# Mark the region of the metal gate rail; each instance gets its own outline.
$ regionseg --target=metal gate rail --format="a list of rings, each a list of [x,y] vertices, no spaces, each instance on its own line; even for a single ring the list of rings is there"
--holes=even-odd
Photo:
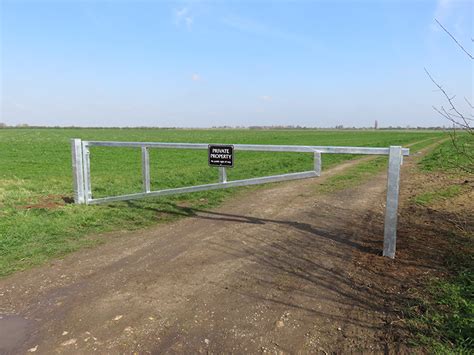
[[[238,144],[233,145],[235,151],[288,152],[295,152],[314,153],[314,169],[310,171],[277,175],[231,181],[227,181],[227,177],[225,167],[219,167],[219,182],[210,184],[168,189],[155,191],[151,191],[149,149],[154,148],[177,149],[193,149],[204,150],[208,149],[209,144],[193,143],[122,142],[110,141],[81,141],[81,139],[71,139],[74,182],[74,199],[76,204],[98,204],[156,196],[161,196],[226,188],[308,178],[320,176],[321,172],[321,154],[351,154],[374,155],[389,155],[387,194],[384,234],[384,248],[383,255],[394,258],[396,246],[396,235],[400,169],[404,156],[409,156],[409,149],[398,146],[392,146],[388,148],[356,147],[328,146],[269,145],[260,145]],[[115,147],[130,147],[141,148],[142,166],[143,192],[123,195],[99,198],[93,199],[92,194],[90,168],[90,146]]]

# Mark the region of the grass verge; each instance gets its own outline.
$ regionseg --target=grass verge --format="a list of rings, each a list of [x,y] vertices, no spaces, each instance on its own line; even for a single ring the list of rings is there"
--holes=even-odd
[[[409,305],[408,312],[409,319],[408,324],[410,330],[415,336],[414,344],[428,348],[430,352],[442,354],[452,353],[461,354],[472,354],[474,349],[474,302],[473,298],[474,292],[474,259],[472,255],[472,241],[468,247],[471,251],[462,253],[458,251],[451,251],[450,256],[446,259],[449,272],[448,276],[435,278],[426,282],[424,290],[419,290],[416,301]]]
[[[422,286],[410,291],[414,296],[411,302],[406,307],[408,326],[413,336],[412,343],[418,346],[423,346],[431,353],[444,354],[448,353],[463,354],[474,354],[474,237],[471,222],[458,224],[447,221],[439,221],[439,223],[449,223],[449,247],[445,250],[440,250],[443,259],[444,269],[440,271],[438,276],[424,280]],[[420,161],[420,170],[425,174],[426,180],[431,182],[426,184],[425,190],[414,197],[413,202],[431,209],[438,208],[444,212],[452,215],[454,220],[462,220],[471,219],[472,201],[468,198],[463,199],[463,195],[472,191],[472,180],[473,176],[462,172],[458,165],[463,164],[463,158],[459,157],[451,141],[447,141]]]
[[[316,191],[322,193],[330,193],[357,186],[357,185],[380,172],[382,169],[387,167],[387,157],[378,157],[359,163],[340,174],[328,178],[325,182],[320,184],[315,187]]]
[[[467,133],[461,133],[456,136],[456,143],[458,149],[455,148],[451,139],[448,140],[435,149],[432,153],[424,157],[420,162],[420,166],[423,171],[439,171],[457,173],[468,167],[472,168],[472,151],[474,151],[474,141],[473,136]],[[462,154],[459,153],[460,147],[470,153]]]
[[[443,187],[439,188],[433,191],[424,192],[414,197],[414,202],[424,206],[428,206],[434,203],[438,202],[442,200],[448,200],[459,195],[465,191],[469,188],[468,186],[456,185],[449,185],[451,186]]]
[[[370,158],[369,160],[361,162],[340,174],[330,177],[323,183],[316,186],[316,191],[322,193],[329,193],[357,186],[359,184],[387,168],[388,164],[388,160],[386,156],[384,157]],[[411,154],[415,154],[422,149],[436,142],[432,139],[428,139],[409,145]]]

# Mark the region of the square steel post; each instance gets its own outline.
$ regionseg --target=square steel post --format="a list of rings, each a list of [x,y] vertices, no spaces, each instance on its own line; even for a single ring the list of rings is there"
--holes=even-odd
[[[147,193],[151,191],[150,177],[149,156],[149,151],[147,147],[142,147],[141,149],[142,163],[142,171],[143,187],[143,191]]]
[[[321,152],[317,151],[315,151],[314,154],[314,171],[316,172],[317,176],[321,176],[321,171],[322,163],[321,156]]]
[[[89,147],[87,143],[88,142],[82,142],[83,163],[84,179],[84,189],[85,203],[88,204],[90,199],[92,199],[91,181],[90,164],[90,154]]]
[[[72,164],[74,185],[74,202],[77,204],[85,204],[84,183],[83,160],[82,155],[82,146],[81,139],[71,139]]]
[[[227,178],[226,169],[225,167],[219,167],[219,182],[221,183],[225,183],[227,182]]]
[[[397,218],[399,194],[400,174],[402,159],[402,148],[399,146],[391,146],[389,152],[388,176],[387,187],[387,196],[385,216],[384,235],[384,240],[383,255],[391,258],[395,258],[396,245],[397,223]]]

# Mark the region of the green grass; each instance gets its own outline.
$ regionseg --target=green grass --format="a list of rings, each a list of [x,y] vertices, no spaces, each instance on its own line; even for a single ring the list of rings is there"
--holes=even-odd
[[[141,228],[173,219],[172,214],[162,213],[177,211],[176,204],[183,201],[190,207],[214,207],[240,189],[220,190],[94,206],[59,204],[63,198],[72,198],[72,184],[70,139],[133,141],[225,143],[363,146],[406,145],[418,141],[439,139],[443,134],[437,132],[415,131],[326,131],[304,130],[204,130],[142,129],[2,129],[0,133],[0,276],[35,265],[77,249],[103,242],[104,238],[96,235],[102,232]],[[140,150],[131,148],[112,148],[92,147],[91,152],[93,191],[94,197],[137,192],[141,191]],[[151,150],[151,166],[152,188],[157,189],[215,182],[218,176],[217,170],[207,166],[206,151],[167,150]],[[304,153],[278,153],[236,152],[235,168],[229,170],[229,180],[312,169],[312,155]],[[355,157],[348,155],[323,155],[323,169]]]
[[[467,133],[458,133],[455,138],[458,149],[454,147],[452,139],[449,139],[438,147],[430,154],[424,157],[420,162],[420,166],[423,171],[436,171],[455,172],[465,171],[465,169],[470,169],[472,173],[473,165],[472,167],[473,162],[469,159],[473,159],[474,145],[474,141],[473,136]],[[459,154],[458,148],[460,150],[464,149],[468,154]]]
[[[474,353],[474,247],[474,237],[470,231],[457,229],[453,226],[451,231],[450,240],[451,249],[439,252],[444,252],[447,272],[447,276],[427,280],[425,284],[416,291],[417,295],[414,302],[407,307],[408,323],[414,337],[415,345],[424,345],[430,353],[447,354],[470,354]],[[435,173],[438,179],[442,174],[449,178],[442,180],[448,182],[452,180],[452,184],[423,192],[414,197],[413,202],[425,206],[429,206],[441,200],[449,200],[463,193],[471,187],[467,185],[460,185],[459,181],[469,179],[468,174],[459,167],[468,163],[466,157],[459,156],[450,139],[422,159],[420,163],[420,170],[426,174]],[[458,136],[464,145],[469,145],[472,140],[468,135]]]
[[[445,354],[472,354],[474,350],[474,271],[474,259],[472,254],[453,252],[447,259],[448,267],[452,272],[450,277],[431,279],[424,287],[418,299],[410,305],[408,313],[410,318],[408,325],[416,337],[416,345],[425,345],[432,353]]]
[[[462,185],[450,185],[450,186],[439,188],[435,190],[422,193],[414,197],[414,202],[424,206],[428,206],[438,201],[443,200],[449,199],[455,197],[459,195],[469,187],[467,185],[464,189]]]
[[[375,175],[381,171],[387,168],[388,161],[387,157],[377,157],[360,163],[344,171],[344,172],[329,178],[323,183],[317,185],[316,190],[322,193],[329,193],[357,186],[364,181]],[[435,143],[432,139],[426,139],[410,145],[410,153],[414,154],[429,145]]]
[[[387,157],[379,157],[365,162],[362,162],[348,169],[341,174],[330,177],[323,183],[316,186],[316,191],[324,193],[329,193],[356,186],[365,180],[378,173],[387,166]]]

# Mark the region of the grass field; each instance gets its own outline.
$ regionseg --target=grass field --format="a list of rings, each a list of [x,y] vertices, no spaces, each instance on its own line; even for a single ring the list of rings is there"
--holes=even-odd
[[[82,206],[64,203],[72,198],[72,185],[70,139],[134,141],[223,143],[366,146],[404,145],[424,141],[415,146],[420,148],[441,137],[443,133],[420,131],[342,131],[292,130],[187,130],[160,129],[2,129],[0,133],[0,277],[80,248],[104,241],[100,236],[89,237],[93,234],[107,231],[139,228],[176,218],[160,212],[175,211],[177,203],[184,201],[191,207],[213,207],[239,190],[221,190],[97,206]],[[92,176],[94,197],[141,191],[140,149],[92,147],[91,152]],[[150,154],[151,164],[152,189],[193,185],[217,181],[218,171],[207,166],[206,151],[166,150],[152,150]],[[277,153],[237,152],[235,167],[228,172],[229,180],[312,169],[312,155],[303,153]],[[323,169],[355,157],[346,155],[323,155]],[[371,164],[370,170],[380,169],[384,163]]]

